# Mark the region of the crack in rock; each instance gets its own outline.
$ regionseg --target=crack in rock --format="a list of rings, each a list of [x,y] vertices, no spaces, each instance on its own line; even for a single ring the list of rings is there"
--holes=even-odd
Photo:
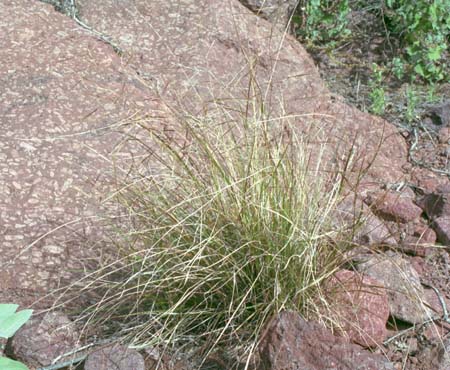
[[[36,0],[54,6],[55,10],[68,16],[74,20],[78,25],[85,29],[99,39],[104,42],[111,46],[117,54],[122,55],[123,51],[119,46],[112,41],[110,36],[104,34],[96,30],[84,22],[80,17],[80,10],[77,5],[75,0]]]

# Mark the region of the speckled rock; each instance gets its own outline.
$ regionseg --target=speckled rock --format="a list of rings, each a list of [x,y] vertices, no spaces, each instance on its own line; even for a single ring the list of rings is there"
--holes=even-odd
[[[426,244],[433,244],[436,242],[437,238],[435,231],[426,225],[420,224],[416,224],[415,226],[414,224],[414,229],[412,237],[416,238],[417,243]]]
[[[23,303],[30,297],[39,298],[66,280],[73,278],[74,272],[82,270],[82,259],[96,254],[95,249],[101,242],[105,231],[101,215],[108,211],[100,204],[113,186],[111,161],[117,153],[117,165],[127,167],[135,149],[124,143],[120,131],[129,116],[143,111],[159,116],[158,100],[141,82],[123,69],[121,59],[110,47],[80,28],[68,17],[55,11],[53,6],[36,1],[6,0],[0,2],[0,125],[0,283],[0,292],[13,292],[14,302]]]
[[[60,356],[68,353],[76,349],[78,345],[79,335],[73,323],[63,314],[59,312],[51,312],[40,318],[34,318],[27,323],[16,333],[11,342],[11,349],[14,357],[28,365],[36,367],[44,367],[49,365]],[[70,361],[70,357],[65,357],[58,362]],[[83,354],[79,351],[78,355]]]
[[[336,337],[328,330],[315,322],[307,322],[298,314],[294,312],[282,312],[269,323],[264,336],[260,345],[261,370],[356,370],[394,370],[394,366],[382,356],[368,352],[358,345],[350,343],[343,338]]]
[[[118,344],[100,349],[90,354],[87,358],[84,365],[84,370],[145,370],[145,364],[143,356],[135,350],[127,348]]]
[[[360,174],[365,165],[373,160],[373,164],[368,171],[367,182],[397,182],[406,177],[402,169],[407,159],[405,141],[392,125],[344,104],[326,89],[311,58],[302,46],[293,37],[274,30],[270,23],[256,16],[236,0],[182,0],[178,3],[161,0],[132,0],[122,3],[112,0],[78,0],[80,15],[90,26],[107,35],[130,55],[129,62],[143,76],[153,78],[163,96],[179,103],[190,112],[200,112],[217,109],[216,101],[226,101],[229,106],[238,105],[247,94],[249,78],[252,74],[258,81],[258,89],[261,93],[271,117],[292,116],[291,121],[303,132],[320,130],[326,139],[340,155],[348,154],[350,150],[357,153],[350,169]]]
[[[410,323],[417,324],[422,323],[431,317],[431,312],[426,307],[426,297],[417,272],[412,266],[409,261],[399,255],[392,253],[384,256],[371,256],[364,262],[357,265],[358,270],[382,283],[386,289],[389,304],[390,314],[396,318]]]
[[[298,130],[308,134],[319,130],[328,143],[334,159],[339,160],[350,152],[353,156],[348,178],[353,180],[372,162],[361,183],[397,182],[405,178],[402,168],[407,159],[405,142],[391,124],[344,104],[327,90],[307,52],[293,37],[278,32],[266,21],[258,17],[235,0],[182,0],[174,2],[163,0],[77,0],[77,14],[81,20],[98,32],[90,32],[52,6],[38,1],[4,0],[0,2],[0,83],[0,178],[0,292],[23,292],[40,296],[53,289],[62,281],[74,279],[75,271],[82,271],[84,258],[95,256],[107,232],[102,215],[112,212],[102,200],[106,199],[117,184],[112,168],[114,163],[119,170],[114,173],[126,173],[142,150],[123,139],[140,133],[130,122],[144,121],[155,129],[172,128],[167,107],[188,114],[204,112],[214,116],[219,102],[227,102],[234,112],[241,111],[251,78],[257,78],[260,95],[273,123],[280,116],[287,117]],[[112,47],[97,36],[99,32],[119,46],[124,54],[118,55]]]
[[[344,335],[348,336],[351,341],[366,347],[375,347],[381,344],[386,338],[387,334],[386,325],[389,315],[389,307],[386,292],[380,283],[376,280],[356,272],[345,270],[339,270],[327,284],[327,295],[330,300],[332,311],[329,313],[333,318],[342,331]]]

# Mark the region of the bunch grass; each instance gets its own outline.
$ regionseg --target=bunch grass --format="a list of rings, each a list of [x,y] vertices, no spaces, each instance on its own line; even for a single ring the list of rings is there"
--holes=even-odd
[[[219,115],[198,117],[187,116],[180,118],[176,130],[153,129],[150,122],[137,122],[146,135],[140,140],[146,148],[147,160],[142,163],[140,175],[128,181],[114,194],[127,211],[127,229],[118,239],[118,251],[113,260],[83,280],[81,292],[100,292],[95,303],[84,312],[88,324],[97,326],[117,324],[121,335],[138,348],[158,345],[180,347],[188,343],[196,343],[204,359],[217,348],[232,347],[239,343],[248,359],[255,350],[265,324],[275,314],[285,309],[297,310],[307,317],[320,318],[320,306],[328,303],[321,290],[322,284],[345,262],[345,254],[351,244],[349,231],[333,222],[335,210],[339,200],[344,175],[327,161],[326,146],[302,135],[290,118],[268,118],[257,105],[249,110],[248,105],[244,113],[228,112]]]

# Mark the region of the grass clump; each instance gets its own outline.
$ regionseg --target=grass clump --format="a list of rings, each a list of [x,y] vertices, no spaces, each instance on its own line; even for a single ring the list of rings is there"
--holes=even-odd
[[[321,292],[322,283],[334,273],[344,260],[344,254],[349,245],[347,232],[333,224],[333,213],[340,196],[342,177],[339,171],[328,171],[330,166],[325,160],[325,145],[312,144],[293,127],[287,118],[270,119],[257,110],[251,114],[245,113],[238,119],[230,117],[184,117],[175,131],[151,129],[151,123],[138,123],[146,132],[145,144],[149,159],[143,165],[145,174],[126,184],[117,194],[122,204],[126,207],[132,227],[125,236],[126,243],[120,244],[120,252],[114,261],[90,276],[91,282],[83,282],[85,290],[97,289],[104,293],[88,312],[91,324],[121,322],[122,332],[134,346],[163,345],[179,347],[191,342],[202,348],[203,356],[218,348],[240,344],[248,356],[255,350],[261,330],[270,317],[284,309],[298,310],[307,317],[318,317],[318,305],[326,301]]]

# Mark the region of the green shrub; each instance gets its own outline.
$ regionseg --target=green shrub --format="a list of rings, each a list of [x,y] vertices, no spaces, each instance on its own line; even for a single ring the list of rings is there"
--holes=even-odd
[[[303,2],[303,6],[299,7],[300,13],[294,18],[294,22],[299,26],[297,30],[298,35],[315,43],[328,43],[342,38],[351,32],[347,27],[348,21],[347,17],[350,11],[349,0],[309,0]]]
[[[450,0],[419,0],[415,1],[403,0],[386,0],[386,10],[384,13],[387,25],[392,34],[400,40],[405,51],[404,55],[406,60],[412,67],[415,73],[427,81],[441,81],[448,78],[449,69],[448,58],[448,50],[450,34]]]
[[[406,68],[412,80],[417,76],[426,82],[448,81],[449,73],[448,53],[450,38],[450,0],[419,0],[415,1],[405,0],[388,0],[358,1],[338,0],[334,1],[324,0],[304,0],[293,20],[297,27],[297,35],[317,45],[327,47],[348,38],[351,33],[349,25],[349,15],[353,11],[357,11],[375,15],[379,25],[379,31],[383,31],[386,39],[395,40],[395,44],[399,45],[391,60],[386,61],[386,66],[391,65],[395,76],[402,80]],[[367,28],[364,32],[373,32],[372,28]]]
[[[17,330],[27,322],[31,316],[33,311],[31,310],[24,310],[16,312],[18,305],[14,304],[0,304],[0,338],[4,338],[7,339],[12,337],[17,331]],[[0,369],[5,370],[28,370],[28,368],[23,364],[5,357],[0,357]]]
[[[159,344],[180,346],[193,341],[204,349],[204,354],[218,347],[242,345],[247,356],[254,350],[262,327],[271,316],[283,309],[296,309],[308,317],[318,316],[318,304],[326,301],[321,292],[321,285],[343,262],[349,243],[350,233],[333,224],[333,213],[340,198],[341,173],[331,171],[330,162],[324,160],[325,147],[315,142],[313,151],[286,119],[269,119],[255,110],[254,118],[234,117],[229,111],[218,117],[184,118],[178,127],[164,133],[143,125],[149,136],[145,141],[151,161],[145,165],[147,173],[133,182],[126,183],[118,193],[121,203],[127,208],[133,229],[123,236],[125,242],[119,243],[121,253],[117,259],[82,281],[82,293],[90,290],[99,291],[102,298],[85,313],[90,325],[97,327],[118,322],[134,346],[143,346]]]

